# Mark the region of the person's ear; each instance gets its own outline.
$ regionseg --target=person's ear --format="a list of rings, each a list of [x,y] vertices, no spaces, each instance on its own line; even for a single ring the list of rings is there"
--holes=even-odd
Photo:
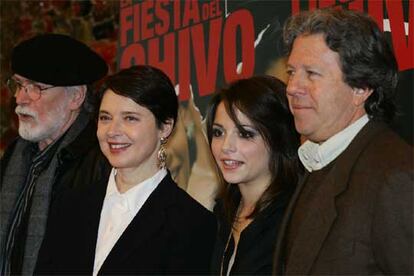
[[[82,105],[86,97],[87,90],[87,86],[85,85],[81,85],[77,86],[73,86],[68,89],[71,89],[73,91],[70,91],[71,95],[70,105],[69,106],[71,110],[79,110]]]
[[[166,119],[168,120],[164,123],[162,123],[161,128],[160,137],[167,138],[169,137],[173,129],[174,121],[173,119]]]
[[[358,107],[365,104],[365,103],[368,98],[373,92],[373,90],[368,88],[353,88],[353,102],[356,107]]]

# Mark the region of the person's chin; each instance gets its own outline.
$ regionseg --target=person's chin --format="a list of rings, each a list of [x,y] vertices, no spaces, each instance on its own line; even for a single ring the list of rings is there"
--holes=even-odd
[[[231,183],[239,183],[243,181],[243,177],[240,174],[240,172],[232,171],[234,172],[223,172],[223,176],[226,181],[226,182]]]
[[[110,155],[106,155],[107,158],[112,167],[118,168],[120,169],[128,167],[130,167],[129,164],[130,162],[124,158],[119,156]]]
[[[124,167],[124,165],[122,164],[123,163],[116,160],[110,159],[108,160],[112,167],[119,169],[125,168]]]
[[[19,125],[18,132],[20,137],[26,140],[33,142],[38,142],[39,140],[38,136],[39,137],[40,136],[34,128],[24,123],[19,123]]]

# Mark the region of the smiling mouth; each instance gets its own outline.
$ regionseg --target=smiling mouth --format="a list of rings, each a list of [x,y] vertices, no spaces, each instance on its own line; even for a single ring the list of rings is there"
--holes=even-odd
[[[224,168],[227,169],[233,169],[237,168],[242,165],[244,164],[244,162],[228,159],[223,159],[221,160]]]
[[[126,143],[121,144],[117,143],[119,144],[108,143],[109,145],[109,149],[112,151],[119,151],[127,148],[132,144]]]

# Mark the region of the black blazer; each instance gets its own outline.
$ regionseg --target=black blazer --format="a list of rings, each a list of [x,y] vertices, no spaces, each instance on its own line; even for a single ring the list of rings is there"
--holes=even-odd
[[[147,200],[116,243],[101,267],[99,274],[203,274],[207,273],[216,231],[216,224],[214,216],[186,193],[177,186],[168,173]],[[106,192],[107,180],[110,171],[106,171],[97,186],[92,185],[87,189],[68,192],[53,217],[49,217],[49,225],[39,255],[35,273],[40,274],[92,274],[101,209]]]
[[[273,260],[273,256],[278,233],[285,209],[290,199],[291,192],[285,191],[279,195],[277,199],[258,214],[257,216],[241,233],[234,263],[232,267],[230,275],[268,275],[272,274]],[[219,275],[223,265],[223,274],[226,274],[230,258],[234,248],[234,239],[229,237],[231,230],[231,226],[225,218],[222,201],[218,201],[214,209],[218,222],[218,233],[212,256],[211,267],[211,273],[215,275]],[[225,252],[226,246],[229,241],[229,250]]]

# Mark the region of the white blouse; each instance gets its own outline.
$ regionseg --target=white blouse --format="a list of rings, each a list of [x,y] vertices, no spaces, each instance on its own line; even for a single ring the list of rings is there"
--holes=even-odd
[[[122,234],[144,204],[151,194],[166,175],[167,173],[166,169],[159,170],[155,175],[136,185],[132,188],[121,194],[118,190],[115,182],[116,170],[113,168],[109,177],[107,189],[101,212],[99,226],[95,255],[93,274],[93,276],[97,275],[102,265],[112,249]]]

